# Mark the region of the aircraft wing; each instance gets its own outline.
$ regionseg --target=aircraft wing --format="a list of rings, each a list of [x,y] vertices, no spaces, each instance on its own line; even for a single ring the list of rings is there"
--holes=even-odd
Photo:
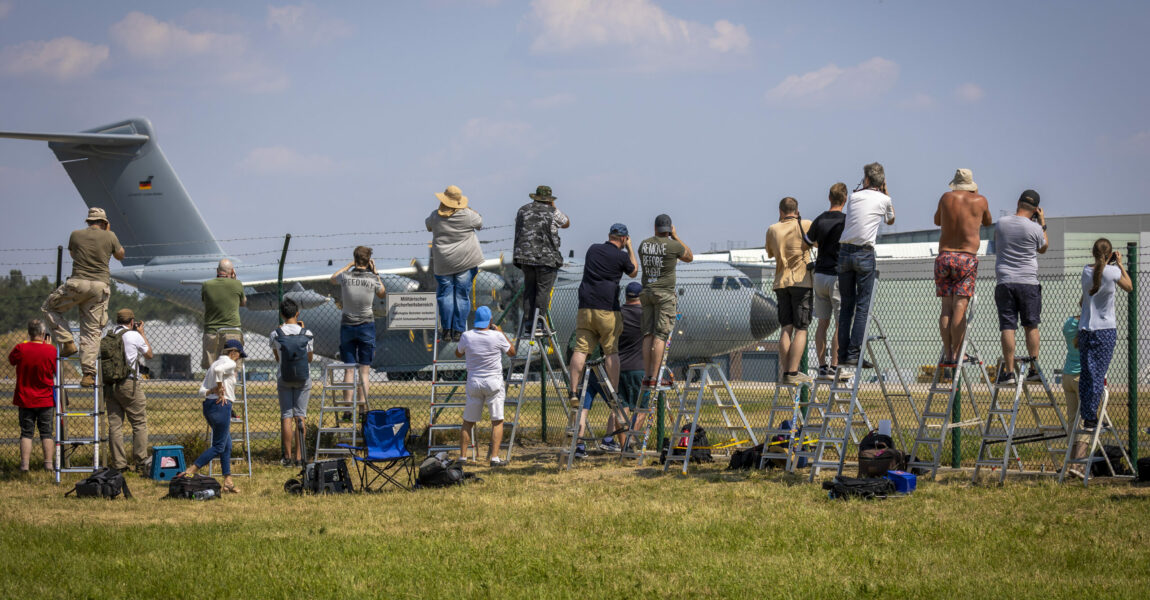
[[[72,144],[83,144],[109,146],[126,146],[143,144],[149,140],[149,136],[138,134],[77,133],[43,133],[21,132],[6,132],[0,131],[0,138],[67,143]]]
[[[320,273],[285,275],[283,279],[284,283],[299,283],[306,284],[329,283],[331,275],[336,270],[329,267]],[[426,272],[427,267],[422,265],[418,260],[412,260],[410,264],[406,266],[383,268],[377,270],[382,275],[390,275],[402,277],[418,276]],[[503,256],[486,260],[478,266],[485,271],[495,271],[503,268]],[[278,284],[278,278],[267,278],[249,281],[243,280],[245,286],[258,287]],[[201,279],[181,280],[180,284],[189,285],[198,285],[215,277],[209,277]]]

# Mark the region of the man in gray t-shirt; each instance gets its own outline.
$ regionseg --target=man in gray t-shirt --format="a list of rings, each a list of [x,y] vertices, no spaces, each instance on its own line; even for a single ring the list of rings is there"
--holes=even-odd
[[[329,282],[340,287],[340,298],[342,306],[342,314],[340,332],[340,358],[342,363],[358,365],[360,384],[358,388],[360,396],[356,403],[361,413],[365,411],[368,388],[368,378],[373,360],[376,336],[373,307],[375,298],[385,298],[386,290],[376,270],[371,248],[359,246],[353,251],[353,261],[332,275]],[[345,382],[352,383],[354,376],[350,369],[345,371]],[[345,394],[345,401],[350,402],[352,393],[349,389]]]
[[[1048,245],[1044,212],[1039,206],[1040,196],[1035,190],[1025,190],[1019,199],[1015,215],[1002,217],[996,225],[994,242],[996,259],[995,269],[997,282],[995,290],[995,300],[998,312],[1004,366],[997,378],[998,385],[1013,385],[1015,381],[1015,334],[1020,319],[1024,328],[1028,356],[1037,359],[1039,348],[1039,330],[1041,307],[1041,287],[1039,283],[1037,255],[1046,252]],[[1032,367],[1026,378],[1037,382],[1038,374]]]

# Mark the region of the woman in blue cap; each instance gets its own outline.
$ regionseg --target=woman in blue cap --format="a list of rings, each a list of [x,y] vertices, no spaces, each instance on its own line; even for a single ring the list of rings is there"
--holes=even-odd
[[[237,360],[247,357],[242,344],[239,340],[228,340],[224,345],[222,354],[207,370],[204,380],[199,390],[205,397],[202,409],[212,434],[212,443],[181,476],[193,476],[213,459],[219,457],[224,480],[221,486],[224,492],[238,493],[231,476],[231,452],[232,442],[230,434],[231,406],[235,399],[235,387],[237,376]]]

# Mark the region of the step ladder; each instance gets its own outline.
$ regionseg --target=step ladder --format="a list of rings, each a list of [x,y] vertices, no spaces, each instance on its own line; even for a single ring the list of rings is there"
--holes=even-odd
[[[647,450],[652,425],[658,418],[658,410],[661,403],[665,414],[670,414],[670,403],[666,396],[668,392],[675,393],[678,388],[673,380],[672,371],[668,366],[668,359],[673,341],[682,319],[682,314],[677,312],[674,324],[666,342],[662,358],[653,381],[645,381],[640,390],[638,405],[632,411],[620,457],[621,461],[634,458],[638,467],[642,467],[646,458],[659,456],[660,452],[658,447],[652,450]],[[660,439],[655,446],[662,444]],[[664,380],[669,385],[663,385]]]
[[[667,472],[672,462],[680,462],[682,475],[687,473],[696,433],[704,403],[716,408],[723,421],[722,428],[731,437],[716,444],[712,439],[710,449],[728,449],[749,442],[752,447],[758,444],[755,434],[744,413],[728,380],[717,363],[707,362],[689,365],[680,397],[673,428],[670,434],[671,441],[662,470]],[[682,440],[683,418],[689,416],[691,425],[684,444]],[[733,409],[738,418],[738,423],[733,422],[730,413]],[[736,438],[744,432],[748,439]],[[683,454],[677,454],[675,450],[682,450]]]
[[[454,432],[461,436],[463,411],[466,405],[466,378],[465,361],[458,359],[440,360],[440,337],[438,333],[433,333],[430,399],[428,434],[428,457],[440,452],[453,452],[460,449],[460,441],[447,440],[447,433]],[[477,454],[475,437],[473,434],[471,447],[467,449],[470,460],[475,460]],[[462,373],[464,380],[455,379]],[[436,321],[439,322],[438,303]]]
[[[1108,406],[1109,394],[1108,387],[1104,387],[1104,392],[1097,411],[1098,424],[1094,429],[1088,429],[1083,426],[1080,414],[1075,416],[1073,430],[1063,460],[1063,465],[1058,478],[1059,483],[1063,482],[1071,467],[1076,465],[1080,466],[1082,483],[1087,487],[1092,477],[1091,470],[1095,463],[1104,463],[1112,474],[1117,472],[1104,450],[1096,457],[1095,452],[1104,448],[1106,437],[1115,446],[1120,448],[1129,473],[1136,473],[1135,466],[1132,462],[1121,439],[1108,414]],[[1075,442],[1081,436],[1088,436],[1090,440],[1085,457],[1071,458]],[[1135,475],[1113,475],[1119,478],[1131,479]]]
[[[80,352],[68,357],[60,357],[57,345],[57,363],[54,383],[55,393],[55,431],[54,482],[60,483],[62,473],[92,473],[101,467],[100,443],[106,440],[101,438],[101,418],[103,411],[103,385],[100,362],[97,352],[95,386],[90,388],[81,387],[78,380],[73,380],[65,374],[70,364],[77,374],[81,373]],[[77,450],[91,447],[91,465],[74,465],[72,461]],[[70,328],[78,346],[80,332],[78,328]]]
[[[560,466],[568,470],[572,469],[576,448],[582,441],[598,439],[596,435],[585,436],[588,429],[586,422],[590,415],[582,410],[582,403],[590,387],[590,379],[594,377],[604,400],[615,423],[616,431],[606,431],[606,435],[612,436],[630,430],[629,418],[620,401],[616,389],[611,383],[604,363],[605,359],[602,357],[586,363],[581,381],[579,397],[580,403],[578,407],[571,407],[565,433],[565,441],[559,454]]]
[[[998,469],[998,484],[1004,483],[1011,457],[1015,459],[1019,472],[1023,472],[1025,467],[1015,448],[1019,445],[1042,442],[1047,446],[1042,471],[1049,462],[1053,474],[1060,466],[1058,459],[1065,455],[1065,447],[1056,448],[1052,441],[1067,438],[1067,422],[1057,404],[1049,383],[1034,357],[1016,357],[1015,362],[1016,380],[1015,384],[995,385],[988,410],[972,481],[977,483],[982,467]],[[1024,400],[1033,420],[1033,426],[1020,430],[1018,416]],[[1028,381],[1028,375],[1024,375],[1022,366],[1027,366],[1038,375],[1039,382]],[[1030,391],[1037,383],[1043,391],[1037,396]],[[1002,372],[1004,361],[999,359],[995,372]]]
[[[798,462],[794,453],[796,437],[801,429],[805,429],[809,410],[815,394],[811,393],[812,383],[792,384],[778,383],[768,412],[767,427],[764,434],[764,447],[758,469],[765,469],[769,461],[784,461],[786,472],[793,472]],[[772,440],[781,435],[787,441],[775,444]],[[803,400],[802,394],[804,387],[808,392],[807,400]]]
[[[505,378],[505,416],[510,403],[514,405],[513,419],[504,421],[504,427],[511,426],[511,432],[504,431],[504,442],[502,446],[506,451],[503,461],[510,463],[517,434],[522,407],[526,399],[527,388],[531,385],[530,377],[533,361],[539,360],[541,396],[550,385],[563,408],[565,421],[570,422],[572,411],[567,402],[570,385],[563,347],[559,343],[545,312],[537,308],[529,323],[521,322],[514,342],[517,346],[516,357],[511,357]],[[527,352],[521,352],[520,343],[526,337]]]
[[[994,387],[976,345],[972,340],[974,328],[972,324],[975,316],[978,298],[976,294],[969,301],[965,317],[966,323],[966,334],[958,354],[959,360],[953,364],[943,362],[945,358],[941,353],[933,374],[927,399],[919,418],[919,422],[909,456],[908,469],[920,468],[928,470],[930,479],[936,477],[941,461],[946,435],[951,429],[984,425],[980,417],[974,391],[977,384],[980,389],[985,388],[987,397],[993,397]],[[951,422],[956,395],[963,390],[972,411],[970,418],[959,422]],[[995,415],[1001,421],[1003,415]]]
[[[232,403],[231,411],[230,433],[233,445],[231,460],[233,464],[241,461],[246,464],[246,472],[236,472],[234,468],[231,474],[251,477],[252,470],[250,440],[248,401],[246,390],[246,361],[242,359],[238,361],[237,378],[235,389],[235,399]],[[228,335],[238,336],[242,343],[242,328],[225,327],[217,330],[218,339],[227,339]],[[237,440],[236,426],[242,428],[242,439],[243,451],[237,456],[234,446]],[[209,476],[215,476],[217,458],[209,462],[208,469]],[[208,445],[211,446],[211,430],[210,425],[207,430]],[[222,350],[222,342],[216,346]]]
[[[330,363],[324,365],[321,406],[317,428],[316,450],[313,456],[313,460],[320,460],[327,455],[348,456],[351,451],[337,444],[356,446],[359,433],[359,414],[368,412],[368,401],[364,398],[359,398],[361,390],[359,370],[359,365],[352,363]],[[352,372],[352,381],[345,382],[347,372]],[[347,391],[351,392],[350,397],[344,397]]]

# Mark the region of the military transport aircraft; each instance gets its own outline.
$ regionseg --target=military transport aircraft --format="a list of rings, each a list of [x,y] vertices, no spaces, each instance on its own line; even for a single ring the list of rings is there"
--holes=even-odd
[[[47,141],[88,207],[105,208],[112,228],[127,251],[121,268],[111,270],[113,279],[195,311],[202,312],[199,283],[214,276],[216,261],[229,255],[220,247],[157,143],[152,123],[145,118],[133,118],[79,133],[38,133],[0,132],[0,138]],[[679,363],[724,354],[763,339],[778,328],[775,303],[753,286],[745,274],[726,262],[694,263],[678,266],[681,320],[668,360]],[[338,356],[339,289],[327,280],[337,266],[287,265],[283,268],[284,295],[300,303],[302,318],[314,332],[317,354]],[[431,361],[433,331],[388,330],[385,300],[376,300],[377,340],[374,369],[397,374],[425,370]],[[244,329],[266,334],[278,325],[277,269],[273,266],[244,268],[242,261],[235,261],[249,301],[241,314]],[[561,270],[550,310],[560,340],[573,338],[576,310],[576,289],[582,276],[582,266],[572,261]],[[519,272],[499,258],[486,260],[475,282],[474,301],[499,310],[511,298],[509,280],[518,281]],[[376,263],[387,292],[435,291],[435,284],[426,267],[415,260],[386,264]],[[451,356],[452,344],[440,345],[441,356]]]

